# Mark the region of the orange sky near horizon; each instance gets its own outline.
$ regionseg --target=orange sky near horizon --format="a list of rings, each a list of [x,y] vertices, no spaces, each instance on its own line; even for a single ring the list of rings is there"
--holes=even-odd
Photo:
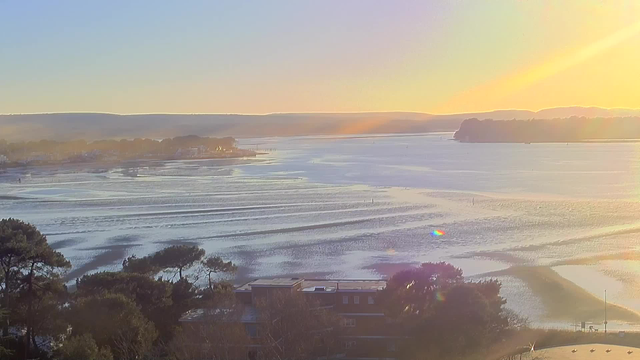
[[[585,99],[580,103],[600,103],[609,108],[623,108],[639,102],[640,90],[637,86],[639,78],[634,76],[640,74],[640,44],[638,40],[640,32],[640,19],[639,21],[585,45],[564,51],[530,67],[464,91],[448,100],[436,113],[456,111],[463,103],[470,108],[484,108],[494,106],[498,109],[505,104],[516,104],[520,102],[528,109],[535,110],[551,107],[573,105],[578,97]],[[550,106],[547,100],[539,101],[541,93],[546,97],[552,94],[556,99],[555,105]],[[511,108],[521,108],[516,105]],[[635,49],[630,45],[638,46]]]
[[[594,106],[608,108],[640,108],[640,0],[542,0],[448,1],[444,2],[363,0],[310,2],[281,0],[249,3],[195,1],[188,4],[159,0],[152,6],[121,0],[106,3],[69,1],[64,4],[0,2],[0,14],[5,14],[0,28],[0,113],[79,112],[138,113],[244,113],[408,111],[442,114],[489,111],[499,109],[541,109],[566,106]]]

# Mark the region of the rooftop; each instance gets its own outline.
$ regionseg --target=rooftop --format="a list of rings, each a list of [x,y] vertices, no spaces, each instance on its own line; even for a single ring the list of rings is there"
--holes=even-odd
[[[292,287],[299,283],[303,281],[303,279],[297,278],[273,278],[271,279],[257,279],[249,282],[237,288],[237,290],[250,290],[252,286],[259,287]]]
[[[184,314],[179,320],[181,322],[197,322],[205,320],[208,316],[211,319],[217,319],[222,318],[223,321],[235,321],[239,315],[241,323],[255,323],[258,319],[258,313],[256,308],[251,306],[245,306],[240,309],[205,309],[201,308],[197,309],[193,309]],[[237,313],[233,314],[235,310]]]
[[[244,284],[236,288],[236,290],[243,291],[250,291],[252,287],[291,287],[300,284],[303,292],[318,292],[355,291],[377,291],[385,288],[387,281],[382,279],[366,280],[340,279],[311,279],[289,278],[276,278],[274,279],[257,279]]]

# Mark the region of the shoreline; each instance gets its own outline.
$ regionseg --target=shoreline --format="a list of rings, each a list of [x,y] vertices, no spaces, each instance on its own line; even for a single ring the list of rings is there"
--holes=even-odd
[[[485,273],[473,276],[477,278],[485,278],[514,277],[524,282],[527,286],[541,301],[545,308],[545,316],[547,320],[558,321],[577,321],[597,322],[603,320],[604,300],[595,296],[583,288],[560,275],[549,266],[532,266],[516,265],[503,270]],[[636,311],[614,303],[608,302],[607,307],[608,320],[616,320],[633,324],[640,324],[640,313]]]
[[[604,301],[577,284],[563,277],[549,266],[537,266],[515,265],[504,269],[464,277],[473,280],[488,278],[495,278],[499,280],[503,277],[512,277],[523,281],[527,287],[542,303],[545,309],[544,320],[554,323],[563,322],[585,321],[589,323],[602,322]],[[640,312],[609,301],[607,304],[609,320],[623,322],[632,325],[640,324]],[[367,266],[366,269],[374,270],[384,278],[390,278],[395,272],[410,269],[420,265],[418,263],[408,262],[406,263],[380,263]]]
[[[121,159],[110,161],[95,161],[73,162],[66,162],[62,161],[56,162],[46,162],[30,164],[25,164],[11,163],[8,165],[0,166],[0,171],[3,171],[15,169],[24,169],[46,167],[61,167],[74,166],[101,165],[110,166],[121,165],[130,162],[134,163],[139,162],[157,162],[178,161],[201,160],[213,160],[236,159],[254,157],[267,154],[269,153],[249,150],[241,150],[241,153],[229,153],[229,155],[220,156],[216,155],[197,157],[182,158],[172,157],[146,157],[125,159]]]
[[[504,140],[505,141],[464,141],[456,139],[450,139],[460,143],[477,144],[524,144],[528,145],[533,144],[574,144],[597,143],[595,144],[606,143],[616,144],[621,143],[640,143],[640,139],[598,139],[570,140],[563,141],[559,140],[552,140],[530,141],[529,142]]]

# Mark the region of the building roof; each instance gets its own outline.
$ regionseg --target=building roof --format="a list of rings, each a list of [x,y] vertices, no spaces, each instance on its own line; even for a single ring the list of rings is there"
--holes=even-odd
[[[236,290],[249,290],[253,287],[292,287],[303,281],[303,279],[297,278],[273,278],[271,279],[257,279],[249,282],[237,288]]]
[[[259,317],[258,314],[258,310],[252,306],[245,306],[240,309],[226,309],[214,308],[208,309],[201,308],[197,309],[193,309],[185,313],[179,320],[181,322],[198,322],[206,320],[207,317],[219,317],[224,321],[236,321],[238,316],[240,317],[240,323],[253,323],[258,322]],[[234,310],[239,312],[237,314],[233,314]]]
[[[381,290],[385,288],[387,281],[383,279],[367,280],[337,279],[311,279],[289,278],[276,278],[274,279],[257,279],[244,284],[236,288],[237,291],[250,291],[252,287],[292,287],[299,284],[303,292],[326,292],[361,291],[372,292]]]
[[[338,279],[333,280],[331,279],[305,279],[302,285],[303,291],[316,291],[316,289],[324,287],[326,291],[335,291],[339,292],[344,291],[376,291],[383,290],[386,286],[387,281],[379,279],[375,280],[360,280]]]

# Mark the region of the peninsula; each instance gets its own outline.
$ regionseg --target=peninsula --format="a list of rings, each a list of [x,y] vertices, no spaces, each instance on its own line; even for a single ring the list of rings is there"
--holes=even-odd
[[[131,140],[101,140],[90,142],[79,140],[63,142],[46,140],[10,143],[0,139],[0,168],[7,167],[65,164],[72,163],[114,162],[140,159],[159,160],[198,159],[250,157],[257,155],[255,151],[240,149],[236,146],[236,140],[231,137],[218,138],[189,135],[159,140],[138,138]]]
[[[626,141],[640,139],[640,117],[634,116],[627,117],[599,117],[593,118],[577,117],[543,120],[517,120],[501,121],[489,119],[481,120],[474,118],[463,121],[459,129],[454,135],[454,139],[461,142],[484,143],[526,143],[559,142],[613,141]]]

